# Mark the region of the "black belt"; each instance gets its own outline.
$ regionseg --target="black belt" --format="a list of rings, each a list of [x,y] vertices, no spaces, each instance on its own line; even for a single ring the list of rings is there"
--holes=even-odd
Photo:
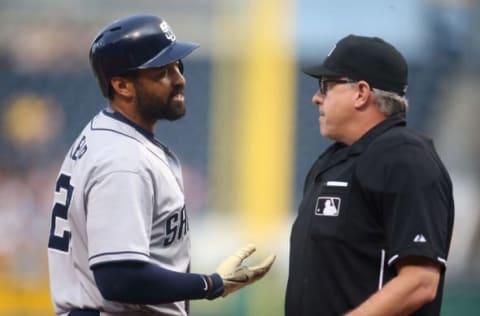
[[[87,309],[84,309],[80,310],[73,310],[69,312],[68,316],[100,316],[100,312],[97,310]]]

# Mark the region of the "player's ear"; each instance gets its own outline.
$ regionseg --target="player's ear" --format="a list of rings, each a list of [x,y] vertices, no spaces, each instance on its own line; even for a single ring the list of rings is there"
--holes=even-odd
[[[110,83],[114,92],[115,93],[119,95],[124,97],[129,98],[133,97],[135,93],[134,84],[132,79],[127,77],[119,76],[114,76],[110,81]]]

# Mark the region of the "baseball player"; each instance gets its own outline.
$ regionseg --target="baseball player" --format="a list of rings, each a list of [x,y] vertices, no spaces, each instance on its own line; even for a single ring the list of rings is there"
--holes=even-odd
[[[185,114],[183,64],[181,60],[199,46],[195,43],[179,42],[166,21],[159,17],[147,15],[134,15],[113,22],[99,32],[90,47],[90,62],[103,95],[109,100],[109,105],[89,122],[75,141],[65,158],[56,183],[48,248],[51,293],[56,314],[64,316],[123,315],[188,315],[188,300],[225,296],[263,277],[269,270],[275,258],[272,254],[256,267],[243,266],[241,262],[255,251],[255,245],[246,246],[220,264],[215,273],[207,275],[190,273],[190,237],[180,164],[175,154],[153,136],[157,120],[177,120]]]

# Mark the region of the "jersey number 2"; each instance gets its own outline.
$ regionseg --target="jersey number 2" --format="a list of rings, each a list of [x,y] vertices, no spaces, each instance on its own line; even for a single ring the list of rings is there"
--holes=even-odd
[[[64,252],[68,252],[71,235],[68,225],[68,211],[70,204],[72,196],[73,191],[73,187],[70,183],[70,176],[63,174],[61,174],[58,179],[56,185],[56,192],[60,194],[62,189],[66,191],[66,197],[64,202],[56,202],[53,208],[51,221],[50,238],[49,236],[48,248],[58,250]],[[57,232],[56,229],[57,225],[61,219],[63,220],[65,225],[62,230],[63,231]]]

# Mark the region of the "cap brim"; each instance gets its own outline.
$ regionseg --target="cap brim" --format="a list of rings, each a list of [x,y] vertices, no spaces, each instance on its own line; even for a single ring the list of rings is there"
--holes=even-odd
[[[174,62],[178,60],[182,59],[189,55],[194,50],[199,47],[199,44],[190,42],[176,42],[171,45],[162,51],[143,65],[141,68],[161,67]]]
[[[344,74],[333,71],[323,65],[318,65],[316,66],[305,67],[301,70],[306,74],[312,77],[319,78],[326,76],[334,76],[332,77],[339,76],[343,76]]]

